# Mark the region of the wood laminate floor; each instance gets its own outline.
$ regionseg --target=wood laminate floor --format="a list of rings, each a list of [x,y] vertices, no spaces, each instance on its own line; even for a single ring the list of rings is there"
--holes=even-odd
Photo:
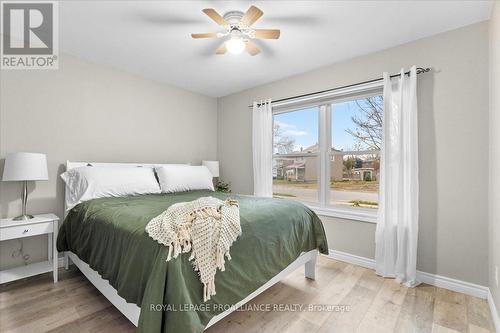
[[[235,312],[206,331],[210,333],[225,332],[305,332],[309,333],[340,332],[458,332],[485,333],[494,331],[488,306],[484,300],[424,284],[412,289],[396,284],[392,280],[379,277],[371,270],[323,257],[319,257],[316,282],[306,279],[300,269],[253,300],[251,304],[297,304],[342,305],[349,311],[321,311],[289,312],[243,311]],[[60,282],[54,286],[50,273],[14,282],[0,286],[0,332],[65,332],[134,332],[135,327],[99,293],[75,267],[68,271],[60,270]]]

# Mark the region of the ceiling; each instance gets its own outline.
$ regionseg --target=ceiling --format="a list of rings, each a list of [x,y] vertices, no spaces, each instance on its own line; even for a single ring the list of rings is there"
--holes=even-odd
[[[215,97],[223,96],[239,91],[347,59],[391,47],[424,37],[488,19],[491,11],[492,1],[64,1],[60,1],[60,50],[97,63],[107,64],[144,77]],[[213,32],[222,31],[220,27],[201,12],[202,8],[215,8],[221,15],[230,10],[245,11],[252,4],[263,10],[264,16],[255,23],[254,28],[281,28],[281,38],[277,40],[255,41],[263,52],[253,58],[247,54],[216,56],[214,52],[221,40],[195,40],[190,37],[191,32]]]

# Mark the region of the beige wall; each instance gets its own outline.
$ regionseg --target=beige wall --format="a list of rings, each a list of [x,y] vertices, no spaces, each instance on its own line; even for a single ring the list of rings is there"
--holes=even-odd
[[[488,88],[488,22],[483,22],[347,61],[234,94],[219,99],[218,155],[222,165],[221,172],[222,179],[231,182],[234,192],[252,193],[251,113],[247,106],[254,101],[269,98],[276,99],[354,83],[380,77],[384,71],[398,72],[401,67],[409,68],[413,64],[433,68],[432,72],[419,76],[419,85],[420,221],[418,260],[418,269],[423,271],[484,285],[488,284],[488,234],[487,214],[488,162]],[[374,225],[353,221],[324,218],[331,248],[374,258]],[[474,158],[470,158],[472,150]]]
[[[490,132],[490,154],[489,211],[489,278],[489,285],[500,317],[500,286],[496,284],[495,277],[495,269],[499,270],[498,274],[500,275],[500,169],[500,2],[495,2],[490,23]]]
[[[153,82],[112,68],[83,61],[68,55],[61,55],[60,70],[38,71],[0,71],[0,157],[3,161],[7,153],[19,151],[47,153],[50,181],[31,184],[28,209],[32,213],[53,212],[62,217],[63,197],[63,184],[58,176],[64,169],[64,161],[141,162],[185,162],[200,163],[202,159],[215,159],[217,146],[217,100],[170,86]],[[0,183],[1,217],[14,216],[20,212],[20,183]],[[12,259],[10,254],[20,246],[16,240],[1,243],[0,267],[16,266],[23,262],[20,258]],[[46,243],[45,238],[35,237],[24,242],[25,252],[31,255],[33,261],[44,259]]]

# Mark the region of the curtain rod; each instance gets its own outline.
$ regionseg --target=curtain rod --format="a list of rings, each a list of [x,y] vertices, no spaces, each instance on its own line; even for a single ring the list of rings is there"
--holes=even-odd
[[[277,103],[299,98],[307,97],[315,95],[338,90],[352,87],[365,84],[372,83],[378,81],[383,80],[383,78],[379,78],[356,83],[339,87],[324,90],[290,97],[279,99],[271,102],[273,103]],[[416,69],[416,73],[419,74],[425,73],[430,71],[430,68],[423,68],[419,67]],[[401,74],[394,74],[389,76],[391,78],[397,77]],[[409,75],[411,71],[408,71],[403,74]],[[253,109],[253,105],[249,105],[248,107]],[[259,107],[262,104],[258,102],[257,106]]]

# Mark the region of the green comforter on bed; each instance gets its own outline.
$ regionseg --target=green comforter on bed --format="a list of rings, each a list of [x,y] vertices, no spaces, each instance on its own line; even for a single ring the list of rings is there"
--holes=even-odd
[[[124,299],[141,307],[138,332],[164,333],[187,332],[202,332],[212,317],[224,311],[224,306],[234,305],[264,284],[296,259],[300,254],[317,248],[323,253],[327,253],[328,247],[322,223],[314,213],[302,204],[288,200],[260,198],[248,196],[200,191],[181,193],[137,196],[133,197],[95,199],[78,205],[71,210],[61,227],[57,241],[58,251],[71,251],[88,264],[113,286]],[[222,199],[229,197],[239,200],[242,234],[232,246],[230,252],[232,260],[226,260],[225,272],[218,271],[215,280],[217,294],[209,301],[203,304],[203,286],[188,259],[189,253],[183,254],[167,263],[168,248],[151,239],[145,231],[145,227],[150,220],[164,211],[174,203],[194,200],[203,196],[212,196]]]

